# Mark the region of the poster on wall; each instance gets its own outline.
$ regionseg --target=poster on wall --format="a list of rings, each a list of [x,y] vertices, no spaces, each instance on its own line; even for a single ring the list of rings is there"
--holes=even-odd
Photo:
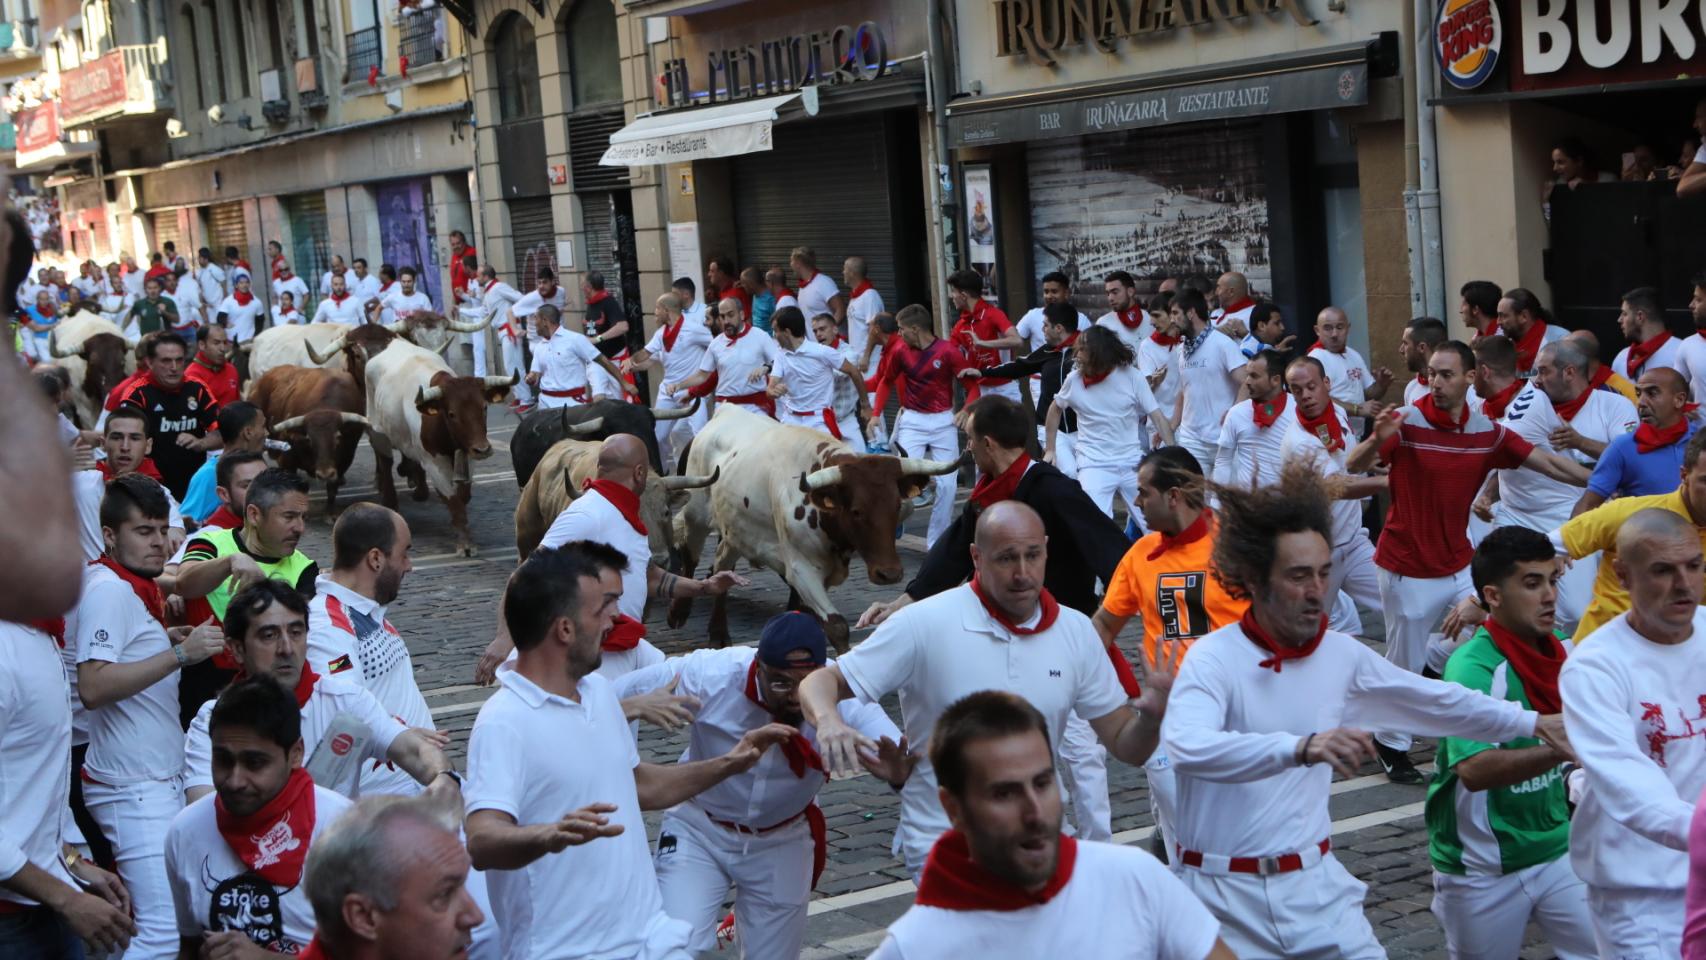
[[[702,282],[704,260],[701,255],[699,229],[697,221],[690,221],[668,224],[668,239],[672,276],[676,278],[685,277],[694,279],[696,283]]]
[[[965,203],[967,250],[967,263],[984,277],[984,297],[994,301],[998,294],[998,277],[997,228],[992,173],[989,164],[969,164],[962,167]]]
[[[1068,275],[1077,307],[1092,316],[1105,310],[1104,277],[1121,269],[1133,275],[1140,297],[1148,299],[1166,278],[1205,277],[1211,286],[1220,274],[1234,270],[1247,276],[1253,297],[1272,296],[1268,212],[1257,124],[1215,123],[1164,132],[1151,130],[1033,143],[1027,153],[1034,270],[1038,276],[1057,269]]]

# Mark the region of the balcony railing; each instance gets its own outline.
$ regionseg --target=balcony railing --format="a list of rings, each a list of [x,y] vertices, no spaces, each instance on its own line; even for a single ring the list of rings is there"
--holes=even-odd
[[[383,74],[383,57],[381,29],[376,26],[346,34],[345,46],[347,61],[344,83],[352,83],[366,80],[373,69],[378,67]]]
[[[405,13],[400,17],[400,31],[399,52],[411,68],[442,61],[446,55],[446,41],[445,18],[442,8],[424,11]]]

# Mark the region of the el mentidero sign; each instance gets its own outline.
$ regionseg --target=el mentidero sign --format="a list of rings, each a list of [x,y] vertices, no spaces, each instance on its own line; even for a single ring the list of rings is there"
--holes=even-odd
[[[1201,26],[1220,21],[1287,16],[1298,25],[1309,26],[1317,23],[1300,9],[1298,0],[994,0],[998,56],[1026,56],[1039,65],[1055,66],[1054,53],[1064,48],[1093,44],[1105,52],[1113,53],[1121,42],[1181,28]]]

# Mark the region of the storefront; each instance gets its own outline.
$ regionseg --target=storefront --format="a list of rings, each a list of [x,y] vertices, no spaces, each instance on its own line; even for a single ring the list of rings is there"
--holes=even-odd
[[[1041,302],[1036,278],[1055,269],[1069,274],[1078,308],[1093,316],[1105,311],[1104,277],[1115,269],[1130,272],[1146,297],[1166,279],[1243,272],[1256,296],[1274,299],[1293,330],[1307,337],[1317,310],[1330,303],[1343,307],[1353,320],[1353,344],[1383,364],[1410,314],[1402,203],[1404,130],[1396,62],[1402,4],[1333,4],[1325,0],[1279,0],[1202,7],[1203,22],[1187,22],[1185,8],[1118,0],[1094,5],[1099,15],[1081,19],[1083,5],[1062,0],[958,0],[959,71],[966,94],[948,102],[948,131],[956,162],[955,237],[965,261],[988,277],[988,292],[1014,316]]]
[[[1658,289],[1675,331],[1691,331],[1687,310],[1692,274],[1706,265],[1706,201],[1677,201],[1672,177],[1700,142],[1690,125],[1706,92],[1706,0],[1683,0],[1661,5],[1641,0],[1445,0],[1435,18],[1436,109],[1448,293],[1473,278],[1532,289],[1566,327],[1596,330],[1607,359],[1624,344],[1615,323],[1621,293],[1641,285]],[[1558,149],[1587,153],[1574,186],[1557,184],[1552,160]]]

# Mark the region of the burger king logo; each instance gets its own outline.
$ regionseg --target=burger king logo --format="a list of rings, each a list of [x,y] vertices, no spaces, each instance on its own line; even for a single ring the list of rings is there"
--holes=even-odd
[[[1502,28],[1497,0],[1443,0],[1436,20],[1436,47],[1440,69],[1446,80],[1454,87],[1467,90],[1478,87],[1488,79],[1496,67],[1502,40]]]

